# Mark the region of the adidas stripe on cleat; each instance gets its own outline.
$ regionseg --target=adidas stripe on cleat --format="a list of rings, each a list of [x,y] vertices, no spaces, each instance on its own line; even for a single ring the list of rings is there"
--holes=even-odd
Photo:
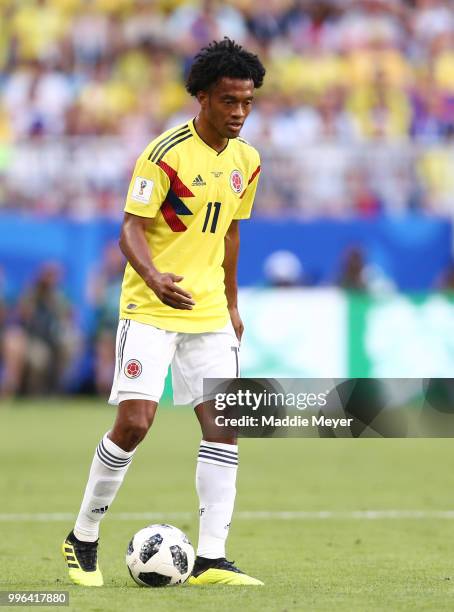
[[[97,562],[97,557],[98,541],[94,542],[85,542],[78,540],[72,531],[64,541],[62,547],[62,552],[67,565],[70,580],[75,584],[85,586],[103,586],[103,578]]]
[[[244,573],[235,566],[234,563],[224,558],[212,559],[208,559],[201,557],[197,557],[194,566],[192,574],[188,580],[188,584],[198,586],[217,584],[232,586],[264,586],[263,582]]]

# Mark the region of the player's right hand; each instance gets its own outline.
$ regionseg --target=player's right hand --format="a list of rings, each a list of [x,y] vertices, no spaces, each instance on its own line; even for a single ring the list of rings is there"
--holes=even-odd
[[[161,273],[157,272],[152,278],[147,281],[147,285],[151,288],[161,302],[171,307],[176,309],[191,310],[195,304],[191,295],[176,284],[177,283],[182,281],[184,277],[176,275],[172,273]]]

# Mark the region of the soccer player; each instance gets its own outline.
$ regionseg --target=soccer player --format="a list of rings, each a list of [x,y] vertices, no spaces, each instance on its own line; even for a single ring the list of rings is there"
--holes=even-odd
[[[186,82],[187,91],[198,99],[200,111],[196,118],[161,135],[148,146],[138,159],[128,192],[119,246],[128,260],[123,281],[116,353],[116,369],[109,403],[119,406],[114,426],[103,437],[96,449],[82,503],[74,528],[63,543],[63,550],[72,582],[87,586],[102,586],[103,580],[97,561],[99,524],[113,501],[131,463],[137,446],[150,428],[162,393],[168,368],[171,363],[175,404],[192,404],[201,425],[203,438],[198,452],[196,483],[200,504],[199,543],[190,584],[262,585],[260,581],[242,572],[225,558],[225,546],[234,506],[238,453],[237,438],[220,439],[204,431],[203,408],[203,377],[233,378],[239,375],[239,348],[243,327],[237,304],[237,264],[239,248],[239,220],[249,218],[257,186],[260,164],[258,152],[238,135],[251,109],[255,90],[262,85],[265,71],[258,57],[226,38],[202,49],[196,57]]]

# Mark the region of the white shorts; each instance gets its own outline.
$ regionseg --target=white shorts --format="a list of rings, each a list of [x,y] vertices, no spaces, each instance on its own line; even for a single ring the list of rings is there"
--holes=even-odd
[[[171,365],[174,403],[198,405],[203,401],[203,378],[234,378],[240,376],[239,355],[239,345],[231,322],[224,328],[213,332],[199,333],[182,333],[166,331],[150,325],[127,319],[120,319],[118,327],[116,345],[116,364],[113,384],[109,404],[117,405],[122,401],[132,399],[141,399],[159,402],[163,391],[169,365]]]

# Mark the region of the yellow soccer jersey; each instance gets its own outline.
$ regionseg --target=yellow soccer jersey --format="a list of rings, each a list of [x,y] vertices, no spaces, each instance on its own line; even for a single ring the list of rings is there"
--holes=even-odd
[[[229,140],[226,148],[219,154],[199,137],[192,121],[166,132],[152,142],[138,159],[127,195],[125,211],[131,214],[154,219],[147,237],[153,262],[160,272],[171,272],[185,277],[179,285],[190,293],[196,304],[192,310],[176,310],[162,303],[128,263],[123,281],[120,308],[120,318],[129,318],[170,331],[199,333],[217,330],[226,325],[229,318],[225,293],[223,264],[224,254],[224,237],[233,219],[249,219],[257,186],[260,164],[259,154],[251,145],[239,138]]]

